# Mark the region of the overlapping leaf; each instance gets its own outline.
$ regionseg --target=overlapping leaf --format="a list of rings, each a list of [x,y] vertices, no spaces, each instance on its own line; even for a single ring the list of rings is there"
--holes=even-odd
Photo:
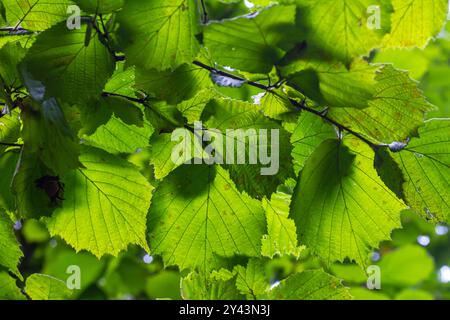
[[[56,209],[52,217],[45,219],[51,234],[60,236],[77,250],[88,250],[98,257],[108,254],[116,255],[130,244],[137,244],[148,251],[145,232],[147,212],[150,202],[152,187],[146,179],[130,164],[101,150],[92,148],[85,148],[79,159],[84,167],[70,172],[64,176],[65,188],[65,198],[63,207]]]
[[[202,116],[207,128],[219,130],[218,134],[222,135],[223,139],[211,142],[215,145],[217,153],[222,153],[223,161],[230,172],[230,176],[240,189],[248,192],[251,196],[258,197],[268,196],[276,190],[277,186],[293,175],[291,153],[292,147],[289,141],[289,133],[278,123],[262,115],[258,110],[258,106],[236,100],[226,99],[215,99],[208,104]],[[265,152],[268,157],[268,163],[261,163],[267,161],[260,156]],[[229,147],[234,144],[234,149]]]
[[[394,69],[391,65],[385,65],[377,74],[376,79],[377,83],[373,95],[373,99],[369,101],[369,107],[364,109],[346,108],[331,108],[329,112],[330,117],[352,129],[378,141],[389,144],[394,141],[404,141],[413,134],[423,122],[426,113],[435,109],[426,99],[415,81],[410,79],[406,72]]]
[[[373,151],[361,141],[349,137],[345,143],[337,140],[327,140],[323,142],[307,161],[293,195],[291,206],[291,216],[295,221],[300,242],[308,247],[316,254],[328,263],[338,260],[342,261],[347,258],[355,261],[361,265],[366,265],[370,248],[377,247],[380,241],[390,239],[390,234],[393,229],[400,227],[400,212],[407,207],[383,183],[373,167],[374,155]]]
[[[204,35],[205,44],[210,50],[213,59],[224,66],[229,66],[238,69],[256,73],[268,73],[276,62],[283,56],[284,52],[282,49],[288,40],[289,27],[293,27],[295,20],[295,6],[273,6],[273,7],[245,16],[218,22],[211,23],[206,27]]]
[[[45,85],[46,97],[58,97],[65,101],[72,103],[85,102],[90,98],[99,96],[108,79],[114,71],[114,58],[105,45],[100,41],[98,33],[94,30],[88,31],[90,23],[83,23],[80,29],[69,30],[63,22],[40,34],[28,53],[24,61],[26,67],[35,80],[41,81]]]
[[[307,41],[308,46],[319,50],[343,62],[348,65],[356,58],[363,55],[368,55],[370,51],[380,45],[383,33],[382,31],[368,26],[367,21],[370,15],[368,8],[378,5],[381,9],[382,14],[381,21],[389,21],[389,7],[385,5],[386,1],[360,0],[323,0],[319,1],[311,0],[296,0],[299,10],[299,19],[301,27],[301,38]]]
[[[150,247],[154,253],[161,254],[166,265],[178,265],[180,269],[189,268],[199,268],[204,272],[218,266],[220,257],[231,257],[235,255],[258,256],[260,251],[261,243],[261,238],[265,231],[264,212],[259,202],[238,191],[229,177],[227,172],[219,166],[197,165],[183,165],[175,170],[161,182],[153,197],[152,205],[149,212],[149,231]]]
[[[55,24],[68,18],[67,8],[74,3],[69,0],[31,0],[27,1],[11,0],[2,0],[3,4],[5,8],[7,21],[10,26],[14,27],[18,26],[35,31],[42,31],[49,28]]]
[[[284,280],[276,287],[272,291],[270,295],[271,299],[298,300],[347,300],[351,299],[351,295],[338,279],[320,270],[309,270],[301,273],[297,273]]]
[[[133,64],[147,70],[153,69],[160,70],[174,69],[184,63],[190,63],[196,55],[199,49],[199,45],[195,37],[199,30],[198,26],[200,22],[197,8],[195,0],[156,0],[143,2],[139,0],[127,0],[120,15],[121,35],[124,48],[128,60]]]
[[[5,267],[15,274],[21,278],[20,271],[19,273],[18,266],[19,262],[23,255],[18,242],[14,233],[13,224],[11,220],[8,216],[4,211],[0,209],[0,265]]]
[[[33,300],[64,300],[69,299],[72,295],[72,291],[67,287],[66,283],[59,279],[43,274],[33,274],[27,278],[26,282],[25,291],[28,296]]]
[[[440,32],[443,27],[448,11],[448,1],[444,0],[391,0],[394,11],[391,17],[391,30],[384,40],[384,45],[391,47],[425,47],[429,40]]]
[[[447,119],[437,119],[428,121],[419,129],[419,137],[412,138],[408,146],[400,152],[394,155],[394,158],[402,170],[405,181],[403,185],[403,189],[406,201],[413,209],[425,218],[429,220],[447,222],[450,218],[450,136],[450,121]]]
[[[289,255],[298,256],[303,248],[298,246],[297,235],[297,230],[293,220],[289,219],[289,208],[291,199],[291,195],[281,191],[272,194],[270,201],[266,199],[262,201],[266,214],[268,233],[263,237],[262,244],[262,255],[272,258],[276,255]]]

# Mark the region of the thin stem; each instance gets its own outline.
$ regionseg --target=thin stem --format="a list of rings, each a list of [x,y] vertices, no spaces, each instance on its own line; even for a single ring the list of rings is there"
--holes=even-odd
[[[337,127],[339,129],[345,131],[358,138],[367,144],[374,149],[376,149],[383,146],[374,143],[359,133],[354,131],[348,127],[327,116],[325,112],[319,111],[311,108],[307,106],[305,101],[301,102],[301,103],[289,97],[289,101],[296,109],[305,111],[313,114],[321,118]],[[257,82],[251,81],[235,75],[222,71],[198,61],[193,61],[193,64],[203,68],[213,73],[219,74],[219,75],[243,82],[254,87],[264,90],[272,94],[276,94],[272,89],[275,87],[271,86],[267,86]]]
[[[207,11],[205,3],[205,0],[200,0],[201,5],[202,9],[202,20],[203,24],[207,24],[209,20]]]
[[[22,28],[22,27],[17,28],[11,27],[2,27],[4,28],[0,28],[0,32],[9,32],[9,33],[14,35],[27,34],[33,34],[34,32],[30,30]]]
[[[103,92],[102,95],[104,97],[118,97],[134,102],[141,104],[145,104],[146,103],[146,99],[140,99],[120,94],[109,92]]]
[[[110,39],[108,29],[107,29],[103,19],[103,16],[100,14],[99,16],[101,23],[104,33],[105,38],[109,40]]]
[[[239,81],[246,83],[252,86],[266,91],[270,91],[271,87],[257,82],[251,81],[235,75],[225,72],[209,66],[199,61],[193,61],[193,64],[205,69],[213,73]]]

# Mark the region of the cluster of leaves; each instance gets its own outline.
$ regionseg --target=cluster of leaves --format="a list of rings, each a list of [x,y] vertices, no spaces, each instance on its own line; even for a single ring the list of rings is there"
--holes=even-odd
[[[266,268],[276,257],[290,256],[298,260],[306,250],[320,260],[326,270],[336,261],[354,261],[364,269],[370,262],[369,253],[401,226],[400,213],[409,207],[431,223],[450,222],[450,120],[442,119],[425,120],[427,113],[435,109],[409,74],[389,64],[374,63],[374,49],[424,48],[443,28],[447,12],[447,0],[347,0],[254,0],[250,9],[241,0],[151,0],[58,0],[34,1],[1,0],[0,5],[0,102],[4,105],[0,120],[0,267],[0,297],[42,299],[70,297],[63,281],[41,274],[30,274],[25,281],[18,267],[24,255],[13,231],[13,221],[40,221],[52,236],[61,238],[78,252],[84,250],[100,258],[106,255],[116,256],[133,244],[162,259],[164,266],[180,269],[182,298],[213,299],[344,299],[352,297],[339,279],[320,269],[298,270],[281,279],[276,287]],[[175,144],[170,133],[179,128],[193,129],[195,122],[201,120],[206,128],[231,129],[280,130],[280,170],[275,176],[260,176],[261,164],[175,165],[170,158]],[[81,28],[68,29],[68,7],[76,4],[82,9]],[[369,6],[379,5],[382,24],[378,30],[367,26]],[[41,184],[42,178],[50,178],[51,183]]]

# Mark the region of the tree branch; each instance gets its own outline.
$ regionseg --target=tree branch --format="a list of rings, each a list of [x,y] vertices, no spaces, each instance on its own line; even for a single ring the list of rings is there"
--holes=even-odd
[[[379,145],[374,143],[359,133],[336,121],[326,115],[326,112],[316,110],[311,108],[306,105],[306,101],[299,102],[291,98],[288,98],[290,103],[298,110],[302,110],[313,114],[332,124],[342,131],[345,131],[361,140],[367,144],[372,148],[375,149],[386,146],[387,145]],[[213,73],[236,80],[237,80],[252,86],[266,91],[271,94],[277,94],[273,91],[274,87],[272,86],[267,86],[263,84],[245,79],[241,77],[222,71],[198,61],[193,61],[193,64],[203,68]]]
[[[21,27],[13,28],[15,27],[2,27],[4,28],[0,28],[0,32],[8,32],[12,35],[24,35],[33,34],[34,32],[30,30],[25,29]]]
[[[199,61],[193,61],[193,64],[198,66],[218,75],[226,77],[249,84],[250,85],[266,91],[271,91],[272,87],[256,82],[248,80],[238,76],[225,72],[209,66]]]

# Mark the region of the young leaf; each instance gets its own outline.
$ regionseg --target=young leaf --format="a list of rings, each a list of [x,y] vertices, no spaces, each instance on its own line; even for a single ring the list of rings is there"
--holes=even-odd
[[[306,245],[316,254],[329,264],[335,261],[343,261],[347,258],[355,261],[362,266],[366,265],[370,249],[378,246],[380,241],[390,239],[390,234],[393,229],[400,227],[400,212],[407,207],[383,183],[373,167],[374,153],[369,147],[359,140],[348,138],[342,142],[338,140],[327,140],[322,143],[306,162],[299,182],[294,191],[291,206],[291,216],[296,224],[300,243]]]
[[[291,200],[291,195],[278,190],[276,193],[272,194],[270,201],[265,198],[262,200],[264,210],[265,208],[268,230],[268,234],[263,237],[262,242],[262,255],[272,258],[276,255],[292,255],[298,257],[303,248],[298,246],[297,235],[297,230],[293,220],[289,219],[289,208]]]
[[[63,180],[65,184],[64,202],[61,208],[56,209],[52,217],[45,219],[51,235],[59,235],[78,251],[84,249],[99,257],[109,253],[115,256],[122,250],[126,249],[129,244],[136,244],[148,251],[145,232],[147,211],[150,203],[152,187],[135,167],[123,160],[98,149],[85,147],[79,159],[84,167],[70,172],[64,176]]]

